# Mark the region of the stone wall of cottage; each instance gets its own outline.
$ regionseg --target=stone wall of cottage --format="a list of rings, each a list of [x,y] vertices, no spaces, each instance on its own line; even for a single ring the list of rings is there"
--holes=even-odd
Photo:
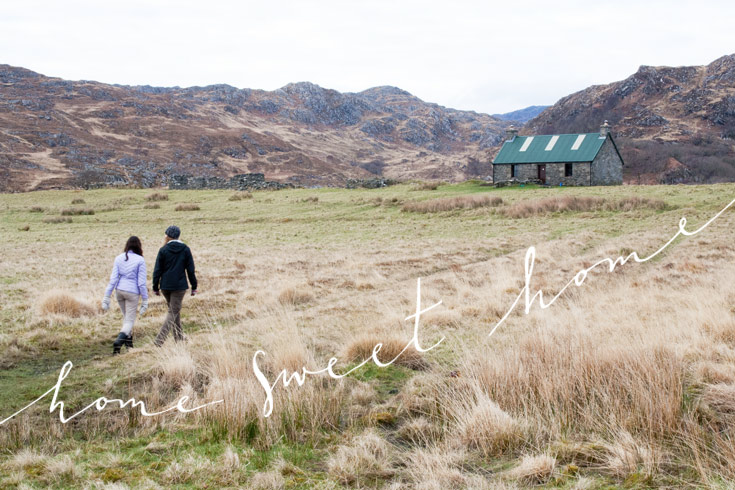
[[[546,184],[556,186],[560,184],[574,186],[582,186],[590,184],[590,162],[577,162],[573,164],[573,175],[569,177],[565,176],[565,163],[546,163]],[[516,170],[515,180],[522,181],[536,180],[538,177],[538,164],[515,164]],[[511,180],[511,164],[500,164],[493,166],[493,181],[497,183]]]
[[[558,163],[546,164],[546,181],[548,185],[555,186],[562,184],[565,186],[586,186],[590,185],[590,162],[574,162],[572,165],[572,176],[565,176],[565,163]]]
[[[591,174],[591,185],[619,185],[623,183],[623,178],[622,171],[623,163],[618,154],[611,139],[608,137],[592,163]]]

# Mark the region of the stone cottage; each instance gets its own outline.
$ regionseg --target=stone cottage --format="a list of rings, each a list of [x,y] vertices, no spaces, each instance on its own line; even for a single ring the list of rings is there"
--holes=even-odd
[[[522,181],[537,180],[552,186],[565,185],[587,186],[594,185],[622,185],[622,168],[624,163],[612,136],[609,123],[605,121],[598,133],[524,136],[517,136],[517,130],[511,126],[508,130],[506,140],[493,162],[493,181],[497,183],[514,179]]]

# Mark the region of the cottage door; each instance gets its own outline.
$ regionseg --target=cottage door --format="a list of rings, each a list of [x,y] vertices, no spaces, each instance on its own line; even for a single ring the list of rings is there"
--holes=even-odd
[[[547,183],[546,182],[546,171],[545,164],[542,164],[538,165],[538,178],[541,182],[543,184]]]

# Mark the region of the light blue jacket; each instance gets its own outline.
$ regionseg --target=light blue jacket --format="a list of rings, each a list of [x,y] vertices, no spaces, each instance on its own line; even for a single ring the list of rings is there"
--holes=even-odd
[[[148,293],[146,284],[147,273],[145,261],[143,257],[131,251],[127,252],[127,261],[125,253],[118,255],[115,259],[109,283],[105,292],[105,296],[110,296],[114,289],[141,295],[144,300],[148,298]]]

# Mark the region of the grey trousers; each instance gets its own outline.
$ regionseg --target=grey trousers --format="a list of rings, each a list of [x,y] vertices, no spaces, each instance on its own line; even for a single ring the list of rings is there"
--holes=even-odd
[[[183,298],[188,290],[179,290],[175,291],[165,290],[161,291],[166,300],[168,307],[168,313],[158,334],[154,342],[156,346],[161,346],[167,338],[169,331],[173,329],[173,336],[176,341],[182,341],[184,338],[180,318],[180,313],[182,306]]]
[[[123,322],[121,332],[129,336],[132,331],[137,314],[137,307],[139,302],[140,296],[139,294],[116,290],[116,298],[123,314]]]

